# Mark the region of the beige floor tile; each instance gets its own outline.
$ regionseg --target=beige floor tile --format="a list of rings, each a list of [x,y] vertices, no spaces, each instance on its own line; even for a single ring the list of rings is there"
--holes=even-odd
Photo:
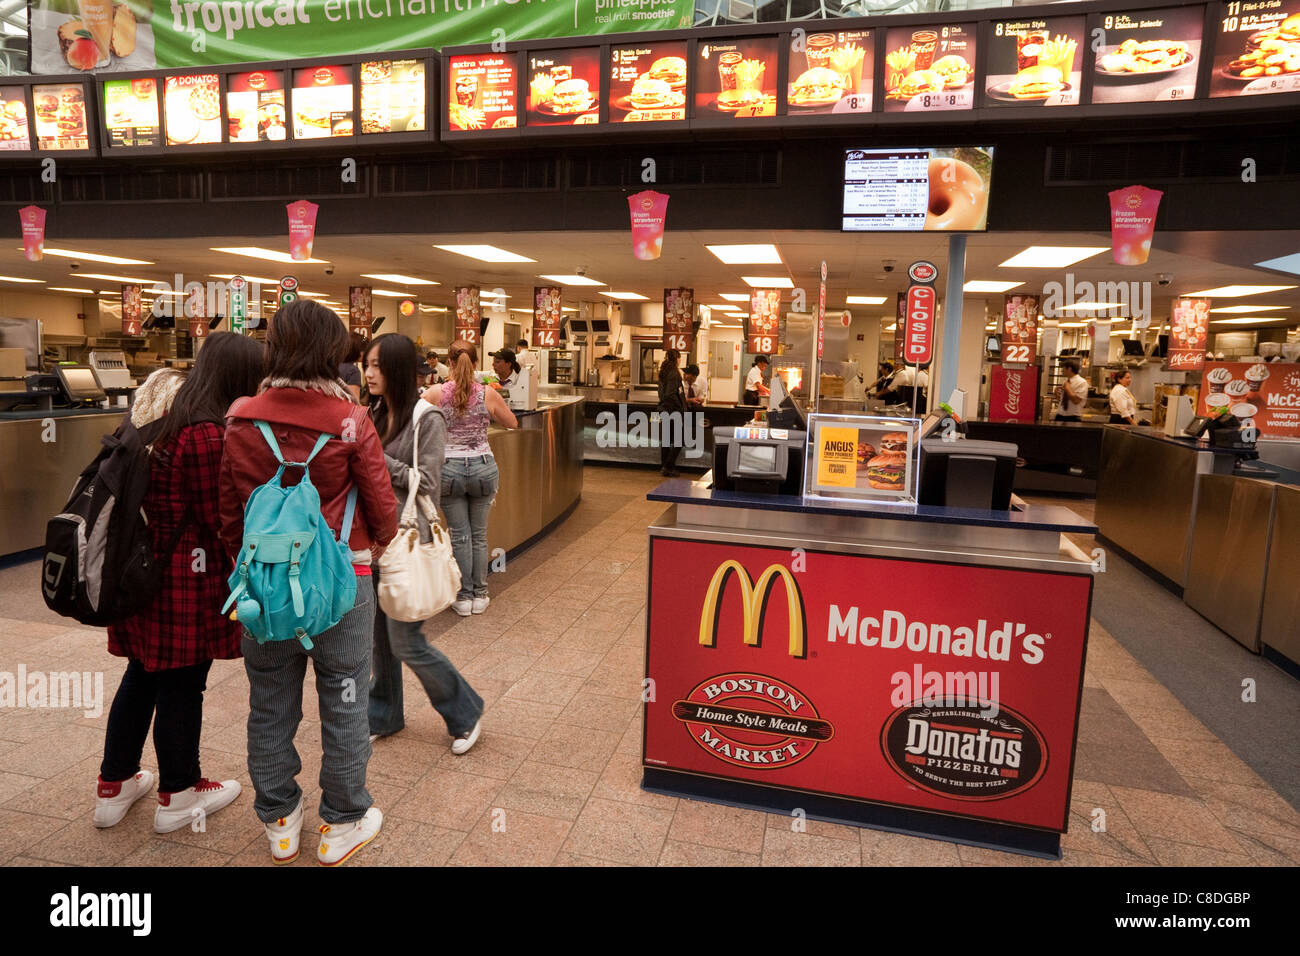
[[[1134,722],[1150,739],[1161,738],[1185,741],[1217,741],[1218,739],[1208,728],[1187,711],[1177,712],[1165,712],[1153,715],[1138,714],[1130,715]]]
[[[580,855],[562,850],[554,859],[552,865],[559,867],[583,868],[596,867],[624,867],[633,865],[594,857]]]
[[[1220,781],[1188,776],[1187,781],[1200,799],[1220,823],[1232,829],[1276,834],[1287,839],[1300,839],[1300,814],[1274,791],[1265,787],[1246,786]]]
[[[469,833],[449,861],[453,865],[482,866],[550,866],[561,849],[572,825],[569,821],[502,808],[491,808]]]
[[[568,647],[602,654],[619,642],[619,631],[602,628],[578,627],[571,627],[556,638],[553,648]]]
[[[496,805],[513,811],[526,812],[572,821],[577,818],[597,783],[598,773],[528,761],[522,764],[506,782],[496,796]]]
[[[859,843],[841,839],[787,831],[769,827],[764,832],[762,860],[763,866],[860,866],[862,861],[862,851]]]
[[[409,787],[427,775],[448,751],[448,744],[432,744],[428,740],[410,735],[404,730],[394,735],[376,740],[372,745],[372,754],[367,765],[367,778],[370,782],[395,784],[400,786]]]
[[[896,833],[866,828],[858,829],[863,866],[930,866],[953,867],[963,865],[957,845],[949,842],[912,837]]]
[[[1295,867],[1300,861],[1300,839],[1283,836],[1269,832],[1247,831],[1229,827],[1229,831],[1235,837],[1245,853],[1258,865]]]
[[[485,648],[485,652],[523,656],[536,659],[541,657],[555,642],[557,636],[552,636],[532,634],[518,634],[509,632],[499,637]]]
[[[502,785],[501,781],[474,774],[456,772],[439,768],[410,789],[391,811],[391,815],[400,819],[407,819],[455,830],[468,831],[487,808],[492,805]]]
[[[1109,857],[1115,865],[1122,863],[1154,862],[1154,856],[1134,825],[1124,812],[1110,788],[1100,783],[1076,780],[1073,787],[1070,813],[1067,832],[1061,836],[1062,849]]]
[[[676,809],[680,798],[646,791],[641,788],[643,770],[639,755],[635,756],[623,753],[615,753],[605,767],[592,793],[593,797],[609,800],[620,800],[645,806],[671,810]]]
[[[1137,829],[1144,842],[1155,852],[1153,840],[1170,841],[1216,849],[1226,853],[1237,852],[1237,845],[1233,837],[1216,820],[1203,803],[1196,799],[1122,787],[1112,786],[1112,790],[1125,814]]]
[[[581,676],[532,671],[518,679],[505,693],[504,698],[555,705],[563,709],[584,684]]]
[[[38,784],[49,783],[44,778],[8,772],[0,772],[0,804],[5,804],[12,799]],[[85,803],[85,781],[82,779],[82,803]],[[37,796],[37,801],[43,803],[46,796],[42,793]]]
[[[767,814],[760,812],[682,798],[678,802],[668,837],[673,841],[731,850],[754,855],[762,855]]]
[[[222,866],[228,862],[232,855],[194,846],[189,846],[167,841],[160,837],[155,837],[121,860],[121,866],[159,867],[199,867]]]
[[[26,855],[80,866],[120,866],[125,858],[155,838],[152,829],[152,808],[140,819],[140,804],[137,803],[127,818],[112,828],[100,829],[93,826],[89,811],[83,818],[62,824],[62,828],[37,841],[29,841],[29,845],[22,847]],[[45,827],[42,822],[36,831]]]
[[[94,755],[102,756],[104,733],[103,728],[93,728],[66,723],[61,727],[51,728],[48,732],[0,756],[0,770],[48,779]]]
[[[620,739],[618,734],[556,722],[551,725],[532,751],[531,759],[535,761],[591,771],[599,773],[614,752]]]
[[[1184,777],[1191,775],[1246,786],[1266,786],[1265,782],[1256,774],[1225,745],[1218,741],[1190,740],[1150,737],[1152,742],[1162,754]]]
[[[1039,858],[1016,853],[958,844],[957,849],[963,866],[978,867],[1048,867],[1057,865],[1057,861]]]
[[[858,843],[862,840],[860,835],[862,828],[816,820],[811,820],[804,817],[798,818],[792,813],[766,813],[766,828],[806,834]]]
[[[762,866],[762,858],[759,854],[745,853],[730,849],[677,841],[671,838],[666,841],[658,862],[661,867],[715,867]]]
[[[1229,867],[1248,866],[1252,864],[1252,859],[1239,843],[1233,843],[1233,853],[1219,848],[1193,845],[1152,838],[1147,840],[1155,855],[1158,863],[1163,866],[1214,867]]]
[[[508,779],[528,757],[535,744],[534,740],[484,729],[479,740],[468,753],[457,755],[451,752],[448,738],[443,738],[446,743],[440,744],[440,756],[436,763],[437,768],[476,774],[497,779]],[[485,719],[485,728],[489,725]]]
[[[644,661],[633,666],[625,664],[608,665],[603,663],[596,668],[582,687],[583,693],[641,701],[644,690]]]
[[[462,669],[462,673],[471,684],[480,678],[499,680],[518,681],[539,658],[515,653],[511,653],[489,650],[484,650]]]
[[[484,716],[484,732],[499,732],[532,740],[539,740],[564,708],[558,705],[519,700],[503,696],[494,703]]]
[[[28,857],[16,857],[10,860],[5,861],[3,865],[11,867],[65,867],[70,865]]]
[[[463,832],[385,814],[379,835],[343,865],[349,867],[425,867],[445,865],[465,838]],[[314,829],[310,835],[304,833],[303,850],[311,865],[317,865],[313,859],[319,848],[319,835]]]
[[[641,707],[639,701],[580,693],[573,698],[556,719],[560,722],[616,733],[621,736],[628,728]]]
[[[599,652],[569,647],[551,647],[533,663],[533,670],[553,673],[586,677],[601,663],[602,656]]]
[[[46,841],[69,824],[65,820],[36,814],[0,809],[0,865],[4,865],[11,858],[22,855],[44,858],[43,848]],[[71,861],[88,865],[85,861]],[[86,826],[90,826],[88,816]]]
[[[616,752],[635,755],[639,758],[643,753],[643,740],[644,718],[638,701],[638,708],[629,726],[620,741]]]
[[[671,811],[594,798],[589,800],[572,829],[564,847],[567,852],[635,865],[652,865],[657,862],[673,817]]]

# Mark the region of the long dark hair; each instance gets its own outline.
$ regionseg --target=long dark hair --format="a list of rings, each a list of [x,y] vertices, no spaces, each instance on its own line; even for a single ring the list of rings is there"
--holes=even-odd
[[[384,378],[384,394],[371,397],[369,413],[383,444],[389,444],[411,421],[415,405],[419,398],[416,381],[418,372],[419,356],[415,344],[406,336],[395,332],[377,337],[364,355],[368,366],[372,355],[377,355],[379,370]]]
[[[671,348],[666,351],[665,356],[660,366],[659,373],[659,380],[661,384],[666,383],[674,374],[680,378],[680,372],[678,369],[678,364],[680,357],[680,351],[674,348]]]
[[[193,369],[177,392],[171,408],[162,421],[154,444],[159,445],[177,436],[184,427],[202,422],[223,423],[229,406],[239,398],[255,394],[265,372],[266,352],[261,343],[242,335],[226,332],[211,334],[200,349]]]
[[[349,334],[337,314],[313,300],[299,299],[277,310],[272,318],[267,337],[269,378],[303,382],[338,379],[340,365],[349,345]]]

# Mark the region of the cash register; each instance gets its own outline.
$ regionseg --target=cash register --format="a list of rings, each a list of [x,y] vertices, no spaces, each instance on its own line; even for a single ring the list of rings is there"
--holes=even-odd
[[[779,377],[773,376],[766,423],[729,428],[714,428],[714,488],[762,494],[801,495],[807,436],[807,416],[798,400],[786,392]]]

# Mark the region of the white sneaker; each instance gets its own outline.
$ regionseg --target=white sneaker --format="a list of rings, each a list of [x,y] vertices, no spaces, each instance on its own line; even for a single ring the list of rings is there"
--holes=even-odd
[[[324,824],[320,826],[321,840],[318,851],[318,863],[327,866],[335,866],[343,863],[374,838],[382,827],[383,815],[379,809],[372,806],[360,820],[350,823],[334,825]]]
[[[490,597],[486,596],[475,597],[472,602],[472,614],[481,614],[485,612],[490,602]]]
[[[182,829],[202,820],[233,802],[241,792],[241,785],[235,780],[217,782],[202,778],[196,785],[176,793],[158,793],[159,804],[155,811],[154,832],[167,833]]]
[[[470,750],[478,740],[481,733],[481,717],[470,732],[461,735],[453,740],[451,747],[452,753],[456,755],[462,755]]]
[[[265,824],[266,833],[271,845],[271,855],[275,864],[280,865],[291,863],[298,858],[301,829],[304,811],[304,801],[301,797],[299,803],[292,813],[273,822]]]
[[[96,800],[93,819],[94,826],[101,828],[112,827],[121,821],[135,801],[147,794],[152,787],[155,776],[150,772],[142,770],[126,781],[107,783],[100,778],[97,783]]]
[[[469,599],[455,601],[451,606],[457,615],[464,616],[468,616],[472,613],[473,601]]]

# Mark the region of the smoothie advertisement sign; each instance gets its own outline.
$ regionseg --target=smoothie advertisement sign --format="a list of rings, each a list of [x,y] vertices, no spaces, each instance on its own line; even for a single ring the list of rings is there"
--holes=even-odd
[[[481,43],[673,29],[691,26],[695,0],[542,0],[513,4],[504,0],[368,0],[260,0],[256,2],[157,0],[35,0],[30,4],[31,72],[56,75],[73,71],[124,71],[301,58],[305,50],[320,56]]]
[[[933,564],[865,556],[652,538],[647,670],[653,692],[645,705],[644,766],[1063,832],[1066,827],[1092,580],[1091,575]]]

